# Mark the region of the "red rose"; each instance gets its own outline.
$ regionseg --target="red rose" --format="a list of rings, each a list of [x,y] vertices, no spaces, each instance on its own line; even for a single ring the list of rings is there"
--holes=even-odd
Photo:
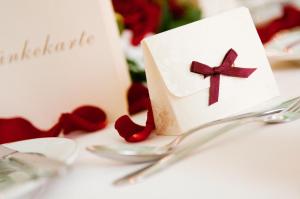
[[[152,0],[112,0],[115,11],[122,15],[124,19],[125,28],[132,30],[133,34],[133,37],[131,41],[132,45],[138,45],[143,38],[149,33],[155,33],[158,29],[160,25],[160,21],[161,11],[160,6]]]
[[[168,0],[168,5],[171,12],[175,19],[179,19],[180,18],[184,15],[185,11],[183,6],[180,4],[179,4],[177,0]]]

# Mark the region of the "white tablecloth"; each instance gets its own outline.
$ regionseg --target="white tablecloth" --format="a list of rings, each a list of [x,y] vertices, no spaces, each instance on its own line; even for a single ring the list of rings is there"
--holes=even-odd
[[[92,144],[116,144],[124,143],[113,129],[112,125],[105,129],[96,133],[76,137],[80,148],[80,153],[72,168],[67,174],[52,181],[44,189],[36,198],[43,199],[104,199],[115,198],[138,199],[170,198],[174,199],[185,198],[222,199],[300,199],[300,121],[286,124],[270,125],[248,124],[242,127],[233,129],[230,133],[214,140],[191,156],[166,170],[142,183],[124,187],[115,187],[111,184],[113,180],[144,165],[128,165],[96,157],[83,149]],[[273,67],[275,75],[281,92],[284,97],[288,97],[300,95],[300,63],[291,65],[281,64]],[[154,145],[161,145],[174,138],[153,136],[151,139],[141,144]],[[135,119],[143,121],[145,114],[139,114]]]

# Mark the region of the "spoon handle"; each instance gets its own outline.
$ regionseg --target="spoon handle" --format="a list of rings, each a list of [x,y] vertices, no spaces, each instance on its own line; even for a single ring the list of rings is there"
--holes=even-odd
[[[184,140],[191,135],[197,132],[202,129],[213,126],[230,122],[243,120],[245,119],[258,118],[274,114],[281,112],[284,108],[283,107],[279,108],[278,106],[278,108],[256,112],[251,112],[243,114],[232,116],[231,116],[221,119],[206,123],[190,130],[187,132],[179,136],[170,143],[169,142],[168,147],[175,147]]]
[[[283,102],[279,105],[275,106],[275,107],[260,111],[256,112],[252,112],[231,116],[227,117],[209,122],[202,125],[196,127],[179,136],[170,143],[168,147],[175,147],[185,139],[191,135],[202,129],[213,126],[229,122],[237,121],[245,119],[257,118],[266,116],[278,113],[285,109],[288,106],[292,103],[299,99],[299,96],[294,98]]]
[[[123,177],[114,181],[113,185],[120,185],[133,184],[137,182],[145,179],[155,174],[178,161],[186,157],[191,152],[198,147],[203,145],[218,136],[227,133],[229,130],[246,122],[257,121],[261,121],[261,117],[278,113],[287,108],[286,106],[290,103],[296,100],[299,100],[299,97],[298,97],[281,104],[279,107],[265,111],[260,112],[243,114],[238,116],[229,117],[225,119],[218,120],[208,124],[208,126],[228,121],[233,121],[237,120],[237,122],[228,125],[221,129],[216,131],[211,134],[207,134],[201,139],[197,140],[191,144],[186,147],[176,151],[164,157],[158,161],[145,167],[138,170]],[[188,133],[188,135],[199,129],[199,127],[194,129]],[[180,137],[182,141],[185,137]]]
[[[125,176],[120,178],[113,182],[113,184],[118,186],[121,185],[125,185],[134,184],[140,181],[142,181],[151,176],[174,164],[174,163],[179,161],[182,159],[186,158],[188,154],[189,154],[195,149],[205,144],[216,137],[220,135],[222,135],[228,132],[232,129],[245,123],[251,121],[256,121],[260,119],[258,118],[252,118],[248,120],[243,120],[226,126],[216,131],[211,134],[207,134],[207,135],[183,148],[172,153],[164,157],[163,158],[156,162],[146,166],[136,171]]]

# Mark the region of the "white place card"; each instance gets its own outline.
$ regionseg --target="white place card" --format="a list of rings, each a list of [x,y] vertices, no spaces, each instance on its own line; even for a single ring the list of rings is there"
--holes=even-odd
[[[239,8],[213,17],[204,19],[145,39],[142,43],[146,65],[146,72],[148,84],[154,115],[157,133],[171,135],[183,133],[204,123],[232,115],[259,104],[279,95],[275,80],[266,56],[264,48],[256,31],[253,21],[247,8]],[[193,73],[190,71],[192,62],[197,61],[212,67],[219,66],[229,49],[234,49],[238,55],[232,67],[251,68],[257,68],[248,78],[241,78],[221,75],[220,81],[219,98],[218,102],[211,105],[208,104],[209,97],[210,77],[204,78],[203,75]]]
[[[109,0],[42,0],[28,0],[24,1],[16,0],[2,0],[0,4],[0,22],[1,26],[0,43],[0,89],[2,94],[0,100],[0,118],[20,116],[28,119],[41,128],[48,128],[52,126],[63,112],[69,112],[82,105],[93,105],[101,108],[108,114],[108,118],[112,121],[117,117],[127,112],[126,91],[130,84],[130,80],[125,59],[120,46],[118,32],[111,3]]]

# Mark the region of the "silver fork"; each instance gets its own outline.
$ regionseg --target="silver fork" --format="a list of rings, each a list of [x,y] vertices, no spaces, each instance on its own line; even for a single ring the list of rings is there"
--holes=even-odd
[[[122,185],[133,184],[143,180],[153,175],[184,158],[194,150],[199,147],[216,137],[222,135],[228,131],[217,131],[195,142],[194,143],[172,153],[162,158],[156,162],[148,165],[145,167],[114,181],[113,185]],[[300,99],[296,101],[280,113],[271,115],[261,118],[252,118],[244,121],[248,122],[262,122],[266,124],[273,124],[284,123],[294,121],[300,118]]]
[[[7,159],[1,159],[0,162],[0,192],[8,188],[10,188],[14,186],[15,185],[23,183],[32,179],[36,179],[37,177],[36,175],[30,167],[26,166],[19,167],[19,166]]]
[[[22,183],[40,178],[49,178],[57,176],[63,173],[67,169],[67,165],[61,161],[50,158],[48,158],[42,154],[38,153],[26,153],[20,152],[0,144],[0,192],[6,189]]]
[[[202,125],[198,126],[183,134],[179,135],[169,143],[161,146],[114,146],[96,145],[87,147],[87,150],[98,156],[108,158],[113,160],[125,162],[130,163],[139,163],[152,162],[156,161],[169,154],[175,151],[180,143],[187,138],[192,135],[198,132],[202,129],[221,124],[242,120],[247,118],[251,118],[264,117],[272,114],[281,112],[284,110],[300,98],[299,96],[290,100],[285,101],[275,106],[262,111],[245,113],[233,116],[225,117],[225,118],[209,122]]]

